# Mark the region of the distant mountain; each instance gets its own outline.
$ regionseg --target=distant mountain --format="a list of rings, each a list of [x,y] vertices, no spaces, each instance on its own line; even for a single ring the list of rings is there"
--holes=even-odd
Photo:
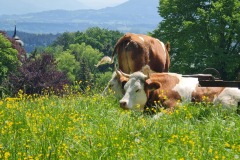
[[[56,3],[56,0],[55,1],[49,0],[43,0],[36,2],[37,1],[25,0],[6,0],[8,1],[3,1],[0,6],[0,15],[2,14],[6,14],[10,15],[14,13],[17,14],[21,14],[38,12],[51,10],[55,10],[61,8],[66,8],[66,10],[69,10],[70,8],[73,10],[81,9],[85,9],[89,7],[87,6],[86,6],[78,0],[69,0],[66,7],[66,1],[58,1],[58,3]],[[32,7],[29,7],[30,6]]]
[[[126,32],[145,33],[154,30],[162,19],[159,15],[157,8],[159,4],[159,0],[144,1],[134,0],[130,0],[115,7],[110,7],[102,9],[96,10],[79,10],[75,11],[57,10],[48,11],[35,13],[31,13],[22,15],[4,15],[0,16],[0,30],[12,30],[16,22],[19,30],[26,32],[35,33],[61,33],[67,31],[81,31],[91,27],[97,26],[103,28],[122,31],[122,32]]]

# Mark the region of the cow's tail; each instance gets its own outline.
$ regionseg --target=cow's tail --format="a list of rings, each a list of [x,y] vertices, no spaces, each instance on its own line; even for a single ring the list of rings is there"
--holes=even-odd
[[[166,50],[169,52],[170,52],[170,42],[167,42],[165,45]]]
[[[167,49],[166,61],[165,68],[165,72],[168,72],[169,71],[170,63],[170,54],[169,56],[170,48],[170,42],[167,42],[165,45],[166,51]]]
[[[119,45],[121,45],[124,41],[129,40],[131,40],[131,34],[130,33],[126,33],[124,36],[119,39],[114,48],[114,50],[111,57],[111,63],[113,63],[114,62],[114,58],[115,54],[117,51],[119,47]]]

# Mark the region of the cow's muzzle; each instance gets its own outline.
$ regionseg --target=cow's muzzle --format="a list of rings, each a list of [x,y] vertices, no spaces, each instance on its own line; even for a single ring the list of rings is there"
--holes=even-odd
[[[120,107],[124,109],[124,110],[128,110],[127,106],[127,102],[123,101],[121,102],[120,100]]]

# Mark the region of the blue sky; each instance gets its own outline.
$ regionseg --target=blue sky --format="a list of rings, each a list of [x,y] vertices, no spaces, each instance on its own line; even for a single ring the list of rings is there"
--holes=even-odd
[[[68,10],[87,9],[97,9],[114,6],[118,5],[127,1],[129,0],[41,0],[35,1],[37,0],[3,0],[1,1],[0,10],[0,15],[5,14],[23,14],[33,12],[37,12],[49,10],[61,9]]]

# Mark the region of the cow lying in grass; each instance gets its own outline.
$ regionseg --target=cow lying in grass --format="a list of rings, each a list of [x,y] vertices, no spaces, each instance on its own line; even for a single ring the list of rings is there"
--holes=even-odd
[[[118,70],[117,70],[113,72],[112,77],[108,83],[108,85],[107,85],[102,93],[102,95],[106,95],[104,94],[109,90],[111,90],[115,96],[116,97],[119,99],[121,99],[123,96],[125,92],[124,91],[122,82],[124,81],[124,82],[128,80],[129,74],[126,74]],[[155,73],[154,70],[153,72],[147,64],[146,66],[142,67],[141,72],[145,74]]]
[[[166,108],[174,108],[180,102],[200,102],[204,101],[211,102],[214,104],[222,104],[222,106],[227,108],[236,109],[237,104],[240,100],[240,91],[238,88],[210,87],[200,87],[199,83],[197,78],[186,77],[182,77],[182,75],[173,73],[153,73],[148,76],[140,72],[135,72],[129,76],[122,74],[119,76],[121,82],[124,87],[124,95],[120,101],[120,106],[124,109],[137,109],[144,110],[147,106],[149,107],[159,105]]]

